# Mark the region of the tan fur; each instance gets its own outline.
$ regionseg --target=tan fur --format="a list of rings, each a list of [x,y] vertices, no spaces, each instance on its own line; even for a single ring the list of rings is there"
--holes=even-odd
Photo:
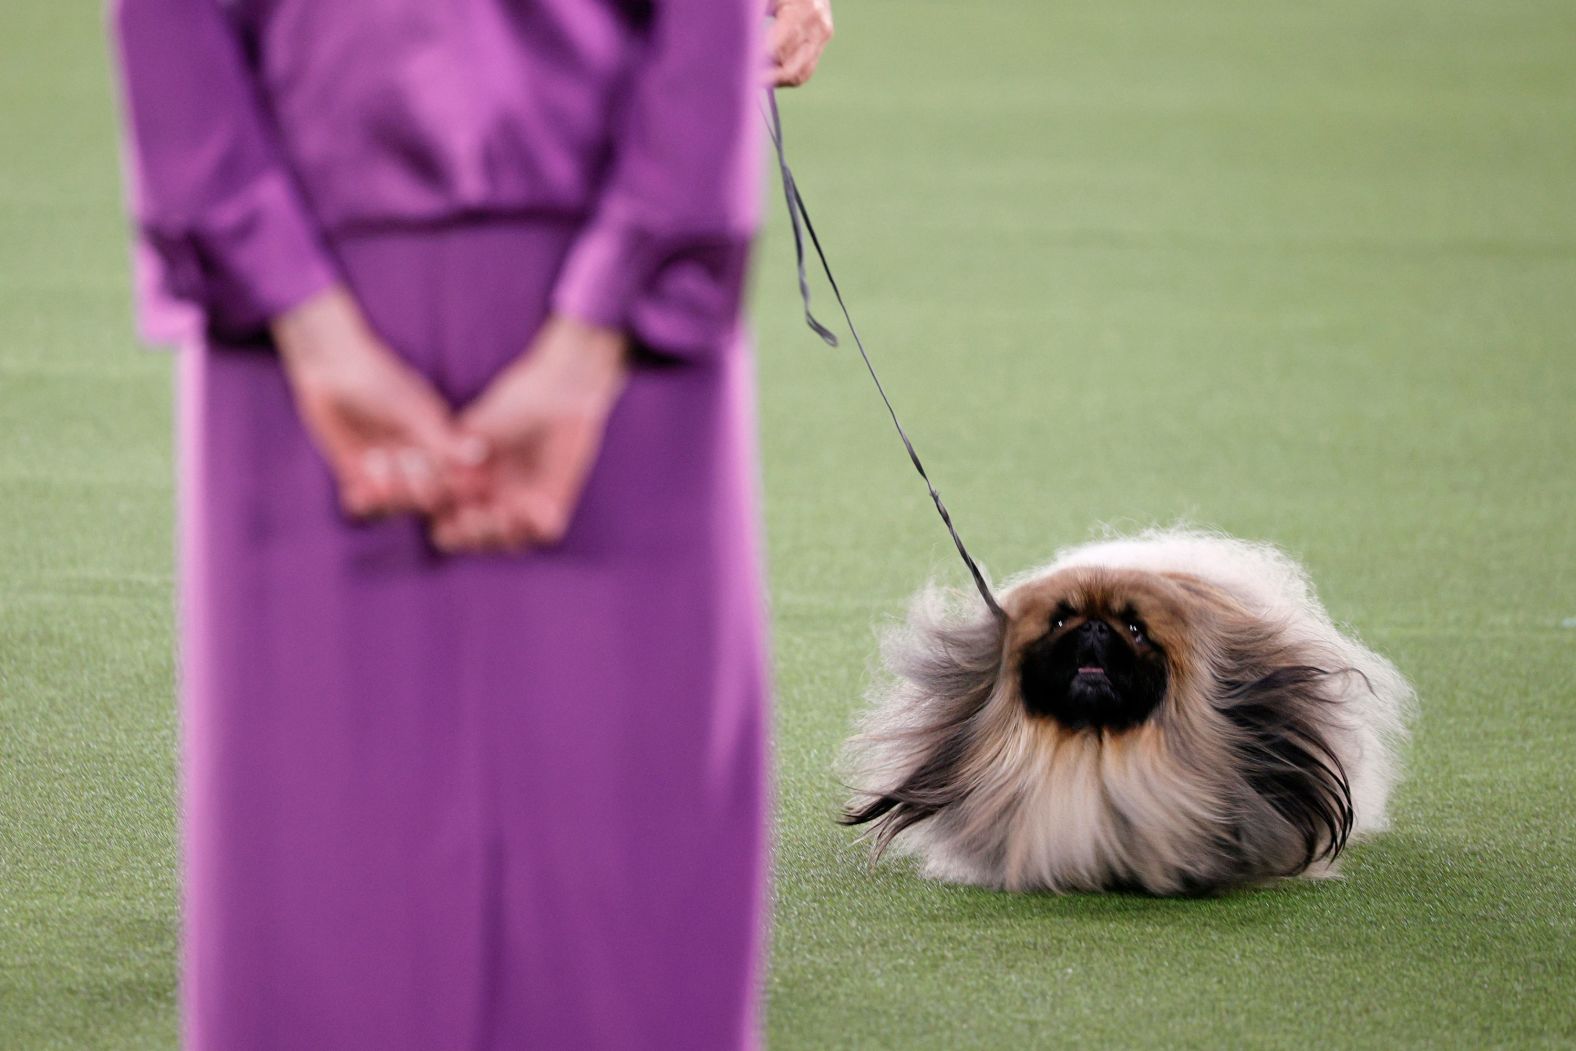
[[[889,843],[919,856],[930,877],[1014,890],[1065,890],[1131,886],[1162,894],[1216,889],[1284,874],[1327,874],[1327,857],[1309,858],[1273,804],[1249,789],[1253,774],[1274,773],[1274,756],[1258,754],[1231,709],[1236,682],[1274,682],[1279,669],[1318,668],[1332,673],[1283,701],[1298,730],[1291,737],[1344,772],[1358,835],[1381,829],[1412,694],[1392,665],[1331,624],[1298,566],[1274,549],[1209,534],[1170,531],[1073,549],[1003,592],[1006,625],[933,589],[919,596],[908,623],[887,637],[885,648],[889,673],[844,757],[847,776],[860,791],[851,809],[899,789],[926,763],[959,752],[934,794],[945,801],[933,813],[902,828],[891,813],[875,820],[876,851]],[[1073,730],[1026,710],[1017,691],[1019,661],[1063,600],[1080,609],[1136,610],[1165,656],[1170,681],[1163,702],[1147,721],[1123,731]]]

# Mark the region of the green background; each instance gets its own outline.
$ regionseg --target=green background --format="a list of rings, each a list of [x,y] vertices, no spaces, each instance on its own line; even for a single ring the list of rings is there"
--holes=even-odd
[[[1353,852],[1343,882],[1286,885],[1209,901],[1004,895],[923,883],[901,863],[871,873],[832,815],[841,796],[829,768],[870,674],[875,630],[927,576],[965,581],[855,357],[825,349],[800,325],[781,216],[761,242],[755,293],[777,676],[778,850],[768,1031],[774,1048],[1576,1046],[1576,822],[1572,816],[1576,702],[1576,71],[1576,7],[1567,0],[1202,3],[841,0],[838,35],[814,84],[783,102],[800,181],[879,366],[972,546],[1003,576],[1105,526],[1186,521],[1278,542],[1307,562],[1331,610],[1416,680],[1423,712],[1390,836]],[[175,1036],[170,360],[132,343],[111,84],[96,4],[6,0],[0,16],[0,1048],[173,1048]]]

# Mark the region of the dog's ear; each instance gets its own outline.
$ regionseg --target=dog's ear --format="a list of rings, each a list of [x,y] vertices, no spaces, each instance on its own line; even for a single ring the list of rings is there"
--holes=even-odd
[[[872,824],[873,852],[877,857],[899,833],[947,808],[969,792],[963,770],[979,716],[1000,681],[1003,664],[1006,625],[975,603],[960,606],[957,594],[933,587],[919,594],[911,605],[907,620],[886,632],[881,649],[888,680],[877,688],[859,734],[846,745],[843,766],[856,794],[839,818],[846,825]]]
[[[1345,845],[1355,820],[1348,775],[1329,740],[1333,711],[1332,679],[1361,672],[1350,669],[1330,670],[1302,662],[1258,670],[1223,686],[1221,711],[1237,731],[1235,745],[1243,778],[1261,807],[1259,817],[1244,816],[1243,837],[1291,840],[1283,854],[1291,866],[1282,876],[1297,873],[1318,861],[1333,860]]]

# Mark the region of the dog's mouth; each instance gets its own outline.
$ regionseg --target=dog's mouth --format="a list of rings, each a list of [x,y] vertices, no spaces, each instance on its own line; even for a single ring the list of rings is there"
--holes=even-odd
[[[1115,700],[1118,692],[1117,683],[1110,671],[1098,655],[1086,653],[1082,655],[1066,684],[1071,696],[1082,698],[1084,703],[1107,704]]]

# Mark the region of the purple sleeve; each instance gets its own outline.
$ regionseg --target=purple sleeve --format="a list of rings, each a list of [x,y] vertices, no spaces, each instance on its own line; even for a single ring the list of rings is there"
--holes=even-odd
[[[219,334],[247,335],[261,330],[269,320],[331,284],[338,278],[314,223],[280,155],[235,27],[214,0],[110,0],[110,27],[116,46],[126,127],[125,158],[129,205],[137,236],[133,262],[136,271],[139,331],[149,342],[164,342],[189,334],[191,323],[200,322]]]
[[[613,158],[592,217],[575,242],[553,291],[553,309],[585,321],[622,329],[653,350],[675,357],[702,358],[726,346],[738,329],[751,241],[758,221],[760,39],[765,5],[757,0],[656,0],[645,40],[616,127]]]

